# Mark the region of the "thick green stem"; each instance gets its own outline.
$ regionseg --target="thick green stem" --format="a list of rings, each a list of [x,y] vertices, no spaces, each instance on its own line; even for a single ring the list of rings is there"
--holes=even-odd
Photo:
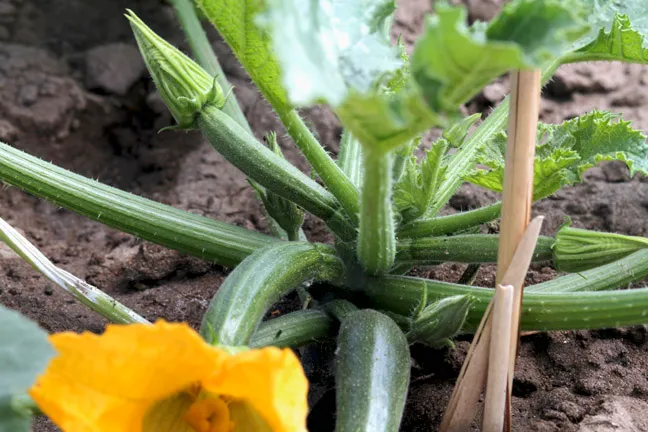
[[[567,292],[574,287],[604,290],[619,287],[644,278],[648,275],[648,250],[642,250],[616,262],[599,268],[572,275],[564,276],[553,281],[528,287],[525,291],[521,321],[522,330],[565,330],[605,328],[635,325],[648,323],[648,289],[631,289],[620,291],[582,292]],[[408,315],[419,306],[422,299],[426,298],[428,303],[443,297],[466,294],[472,296],[476,299],[467,319],[468,326],[465,330],[474,330],[479,323],[494,291],[489,289],[402,276],[386,276],[369,280],[365,289],[365,293],[375,307],[383,308],[402,315]],[[555,292],[547,292],[547,288],[555,290]]]
[[[648,275],[648,250],[644,249],[633,253],[617,261],[584,271],[563,276],[553,280],[530,286],[525,289],[525,293],[537,292],[548,293],[561,293],[591,291],[597,291],[613,289],[620,287],[626,287],[635,282],[639,281]]]
[[[343,279],[344,269],[342,263],[335,255],[333,249],[324,245],[295,242],[277,244],[258,250],[242,262],[229,276],[217,292],[203,318],[200,333],[206,341],[230,346],[239,346],[248,345],[252,336],[268,309],[284,295],[304,283],[316,280],[335,281]]]
[[[34,157],[0,142],[0,179],[6,183],[17,187],[36,196],[47,199],[58,205],[110,226],[149,241],[227,266],[234,266],[251,254],[255,250],[278,241],[272,237],[187,212],[140,197],[108,186],[76,174]]]
[[[288,347],[295,348],[300,347],[324,338],[334,337],[337,329],[337,322],[326,313],[320,310],[312,309],[308,309],[292,312],[270,320],[262,322],[258,329],[251,338],[250,347],[255,348],[267,346]]]
[[[338,157],[338,164],[350,181],[357,189],[361,187],[363,176],[363,167],[362,163],[363,159],[362,154],[362,147],[359,141],[355,139],[348,129],[344,129],[340,143],[340,151]]]
[[[209,74],[215,78],[225,94],[231,93],[232,88],[221,67],[203,28],[197,16],[192,0],[173,0],[172,3],[196,60]],[[226,100],[222,110],[236,121],[242,127],[252,134],[252,130],[235,97],[231,95]]]
[[[416,238],[430,236],[439,236],[454,233],[486,223],[492,221],[500,216],[501,208],[501,202],[498,202],[476,209],[446,216],[434,217],[426,217],[418,219],[406,224],[399,228],[398,233],[399,238],[408,237]]]
[[[508,115],[509,105],[509,98],[507,97],[472,134],[467,138],[454,155],[447,165],[447,170],[445,173],[445,179],[438,188],[432,208],[430,210],[431,215],[436,215],[441,208],[447,203],[464,181],[462,177],[475,163],[476,155],[483,145],[491,140],[495,134],[501,131],[505,128]],[[543,83],[549,80],[559,65],[560,61],[555,61],[543,69],[542,74],[542,79]]]
[[[354,223],[357,223],[359,208],[359,194],[358,190],[354,184],[344,172],[333,160],[313,135],[301,118],[295,109],[286,111],[278,110],[279,117],[287,131],[325,185],[341,204],[349,217]]]
[[[364,166],[365,170],[363,187],[358,242],[358,256],[359,260],[369,274],[379,274],[387,272],[394,262],[396,252],[394,222],[391,198],[392,188],[392,176],[393,154],[380,151],[364,149]]]
[[[330,228],[340,237],[347,240],[355,238],[355,231],[344,216],[343,212],[334,196],[284,159],[260,143],[242,128],[230,117],[214,106],[204,106],[197,118],[197,123],[200,129],[215,149],[250,178],[269,190],[295,203],[306,210],[326,221]]]
[[[463,235],[400,240],[397,244],[397,252],[396,261],[400,263],[407,263],[413,265],[422,265],[433,262],[491,263],[496,262],[498,253],[499,235],[479,234],[467,234]],[[552,260],[554,239],[550,237],[540,236],[533,256],[533,262]]]
[[[352,303],[347,300],[341,299],[335,299],[328,302],[323,305],[322,309],[333,316],[339,321],[342,322],[349,314],[358,310],[358,308]]]

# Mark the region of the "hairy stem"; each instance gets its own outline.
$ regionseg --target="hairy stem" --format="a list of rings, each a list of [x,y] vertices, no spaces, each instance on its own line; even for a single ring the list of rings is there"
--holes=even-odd
[[[358,243],[358,257],[367,272],[371,274],[379,274],[387,272],[394,262],[396,250],[393,212],[391,199],[392,185],[392,174],[393,154],[380,151],[370,151],[364,148],[364,167],[365,171],[363,184]]]
[[[346,129],[344,129],[341,139],[340,146],[340,151],[338,157],[338,164],[353,185],[357,188],[361,187],[363,177],[362,154],[362,147],[359,141],[353,137],[351,133]]]
[[[295,109],[287,111],[279,110],[278,114],[287,131],[325,185],[341,204],[344,209],[351,220],[356,224],[359,211],[359,194],[358,190],[354,184],[344,172],[341,167],[337,165],[313,135]]]
[[[304,283],[315,280],[336,281],[343,277],[344,271],[342,263],[335,255],[333,249],[327,246],[300,242],[275,244],[259,250],[252,254],[235,269],[221,286],[212,300],[203,318],[200,333],[207,342],[233,346],[241,346],[249,344],[251,338],[268,309],[284,295]]]
[[[337,235],[344,239],[349,240],[355,237],[355,231],[344,216],[338,202],[334,196],[288,162],[260,143],[251,135],[244,130],[231,118],[214,106],[205,106],[200,112],[197,119],[197,123],[200,129],[215,149],[250,178],[269,190],[293,202],[318,217],[322,218]]]
[[[501,211],[501,202],[498,202],[476,209],[446,216],[434,217],[426,217],[420,218],[406,224],[399,228],[398,233],[399,238],[408,237],[415,238],[429,236],[439,236],[454,233],[486,223],[498,218]]]
[[[251,254],[255,250],[278,241],[269,236],[174,208],[111,187],[76,174],[34,157],[0,142],[0,179],[6,183],[109,226],[134,235],[143,239],[226,266],[234,266]]]
[[[397,262],[418,265],[434,262],[490,263],[497,262],[499,235],[477,234],[468,234],[443,237],[432,237],[400,240],[397,244]],[[552,261],[554,238],[541,236],[538,240],[532,261]]]
[[[250,347],[257,347],[272,346],[297,348],[327,337],[334,337],[337,324],[328,314],[320,310],[314,309],[306,309],[289,313],[267,321],[262,322],[258,329],[251,338]]]
[[[592,329],[635,325],[648,323],[648,288],[617,291],[585,292],[569,292],[574,284],[578,284],[577,278],[582,278],[579,288],[584,288],[604,290],[611,289],[642,279],[648,275],[648,250],[642,250],[614,263],[577,274],[560,277],[553,281],[528,287],[525,291],[522,308],[521,325],[523,330],[559,330]],[[465,294],[472,296],[476,299],[469,313],[465,330],[474,330],[479,323],[494,292],[492,289],[475,287],[402,276],[387,276],[369,280],[364,291],[374,306],[386,309],[399,314],[408,315],[419,306],[422,299],[426,298],[428,303],[444,297]],[[548,287],[556,291],[547,292]]]

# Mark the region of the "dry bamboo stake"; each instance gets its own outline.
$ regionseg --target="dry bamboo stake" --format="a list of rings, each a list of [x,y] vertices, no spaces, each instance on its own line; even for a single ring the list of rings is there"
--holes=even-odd
[[[511,261],[530,219],[533,191],[534,161],[538,118],[540,102],[541,73],[538,69],[528,71],[518,71],[512,74],[511,93],[511,102],[508,127],[508,138],[505,165],[501,226],[496,283],[503,283],[503,277],[509,268]],[[515,287],[512,313],[511,317],[512,323],[510,334],[507,399],[506,410],[501,413],[505,421],[505,430],[510,430],[510,401],[519,334],[519,323],[523,292],[522,284]],[[497,337],[507,337],[502,334]]]
[[[506,337],[499,337],[491,340],[488,361],[488,372],[484,412],[483,432],[501,432],[504,427],[504,417],[501,413],[505,412],[507,397],[508,371],[510,346],[510,339]],[[510,334],[512,325],[511,316],[513,309],[514,289],[513,285],[498,285],[493,300],[492,332],[497,335],[505,335]]]
[[[491,335],[492,316],[491,311],[493,304],[491,300],[483,316],[463,365],[439,430],[443,432],[462,432],[469,429],[475,414],[477,403],[486,382],[488,363],[488,357]],[[507,272],[503,278],[503,285],[510,285],[514,287],[520,287],[523,283],[534,252],[542,223],[544,217],[537,217],[529,225],[518,247]]]
[[[505,411],[499,414],[507,431],[510,427],[510,394],[518,342],[519,320],[522,297],[523,282],[529,263],[512,263],[518,250],[523,254],[523,245],[517,246],[523,236],[530,217],[533,188],[534,159],[541,84],[540,71],[519,71],[512,73],[511,96],[505,171],[500,240],[500,247],[498,255],[497,284],[513,285],[514,289],[511,322],[511,330],[508,335],[495,335],[509,338],[509,354],[506,407]],[[472,420],[479,395],[483,389],[487,374],[489,347],[493,339],[491,329],[492,325],[489,305],[463,366],[440,428],[444,432],[464,431],[469,426]],[[519,283],[504,282],[504,277],[508,271],[522,274]],[[542,222],[541,218],[537,224],[537,232],[531,241],[534,245]],[[484,417],[485,424],[491,424],[492,418]]]

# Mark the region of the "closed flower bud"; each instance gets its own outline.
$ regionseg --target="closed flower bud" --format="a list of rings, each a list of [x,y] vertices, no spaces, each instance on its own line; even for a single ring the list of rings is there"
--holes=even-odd
[[[141,53],[159,92],[181,129],[193,129],[196,115],[204,106],[212,104],[221,109],[227,99],[220,87],[210,75],[195,62],[155,33],[137,16],[130,9],[126,16],[129,20]]]

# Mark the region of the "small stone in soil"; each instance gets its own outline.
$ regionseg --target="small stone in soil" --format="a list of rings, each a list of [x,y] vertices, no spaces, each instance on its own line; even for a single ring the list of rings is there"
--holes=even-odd
[[[125,95],[128,91],[141,77],[145,70],[145,65],[138,50],[134,46],[123,43],[113,43],[96,47],[88,51],[86,55],[86,77],[85,81],[88,89],[98,89],[111,94],[121,95]]]

